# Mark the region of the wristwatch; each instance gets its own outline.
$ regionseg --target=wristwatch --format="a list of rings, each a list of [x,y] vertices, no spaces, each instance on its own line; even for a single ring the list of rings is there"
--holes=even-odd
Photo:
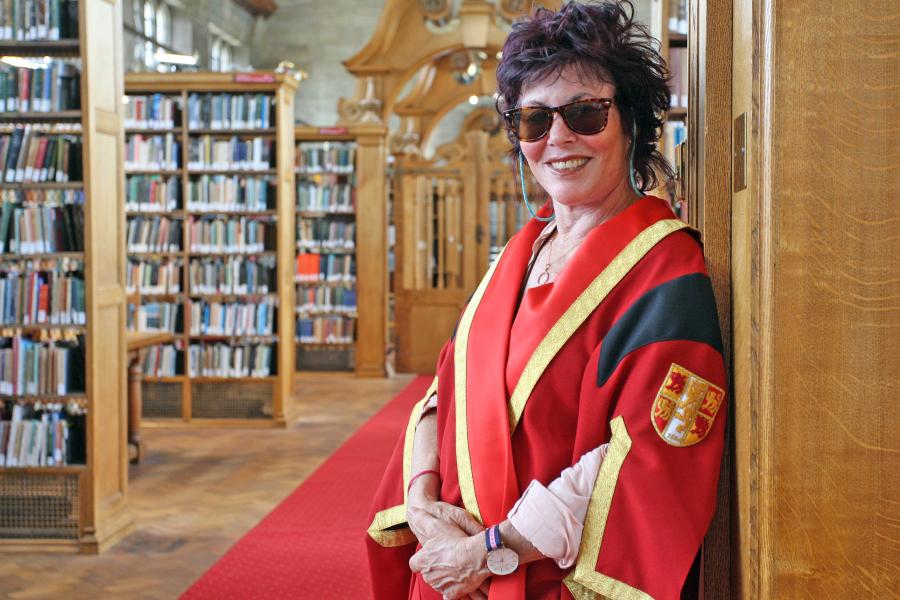
[[[495,575],[507,575],[513,573],[517,568],[519,564],[519,557],[517,553],[510,548],[504,546],[501,538],[499,525],[488,528],[485,532],[485,542],[487,550],[487,567],[490,572]]]

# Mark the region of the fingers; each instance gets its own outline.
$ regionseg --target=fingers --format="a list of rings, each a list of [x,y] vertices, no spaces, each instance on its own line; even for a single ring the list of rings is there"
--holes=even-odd
[[[479,523],[467,512],[460,509],[449,512],[449,519],[461,528],[467,535],[471,536],[483,532],[485,528]]]
[[[479,590],[475,590],[468,595],[468,600],[487,600],[488,596],[486,592],[481,589],[477,589]]]
[[[464,509],[442,502],[435,502],[427,508],[431,515],[448,523],[455,525],[469,536],[483,532],[485,528]]]

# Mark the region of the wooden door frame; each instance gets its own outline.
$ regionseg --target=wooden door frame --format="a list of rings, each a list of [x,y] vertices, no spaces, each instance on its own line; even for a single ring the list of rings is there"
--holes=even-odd
[[[732,31],[733,0],[690,0],[688,45],[689,81],[687,192],[691,220],[703,233],[705,255],[717,302],[729,377],[732,371],[731,300],[732,88]],[[718,600],[730,598],[733,563],[731,545],[733,537],[733,483],[734,427],[729,418],[726,433],[726,446],[722,461],[716,512],[704,542],[701,575],[701,597]]]

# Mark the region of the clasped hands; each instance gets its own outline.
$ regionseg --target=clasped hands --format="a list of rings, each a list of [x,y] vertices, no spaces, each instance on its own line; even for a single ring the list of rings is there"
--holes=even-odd
[[[480,524],[465,510],[447,503],[434,500],[424,500],[408,505],[407,514],[409,526],[423,547],[409,560],[411,571],[420,573],[427,584],[442,593],[445,599],[468,598],[472,600],[487,600],[490,573],[486,566],[486,552],[483,533],[485,528]]]

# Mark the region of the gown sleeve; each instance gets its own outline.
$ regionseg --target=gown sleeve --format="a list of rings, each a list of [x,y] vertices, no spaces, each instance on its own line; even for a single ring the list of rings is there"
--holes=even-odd
[[[726,375],[712,289],[708,276],[701,272],[672,279],[651,289],[624,312],[603,339],[596,355],[596,379],[582,389],[582,402],[608,406],[609,450],[600,468],[591,493],[575,569],[567,578],[567,584],[589,598],[596,594],[612,599],[677,599],[713,515],[721,457],[724,444]]]
[[[514,528],[545,556],[551,558],[563,569],[570,568],[575,562],[580,545],[586,512],[599,469],[608,448],[608,444],[602,444],[582,456],[576,464],[566,469],[546,487],[539,480],[533,480],[507,515]]]

